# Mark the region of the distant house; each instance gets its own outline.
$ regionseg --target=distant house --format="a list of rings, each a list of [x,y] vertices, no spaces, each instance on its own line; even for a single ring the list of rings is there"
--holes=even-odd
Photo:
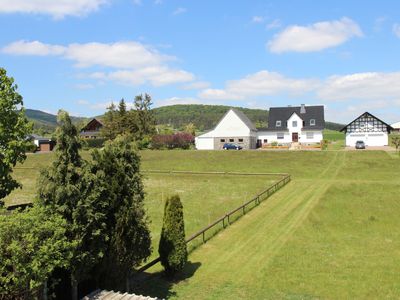
[[[393,129],[393,131],[398,132],[400,132],[400,122],[398,122],[391,125],[391,126]]]
[[[28,139],[32,141],[37,147],[37,151],[46,152],[52,151],[54,149],[55,143],[54,141],[53,141],[49,138],[42,137],[38,135],[34,134],[32,134],[28,136]]]
[[[94,118],[90,121],[82,128],[80,133],[81,137],[86,138],[98,138],[100,135],[100,131],[103,126],[103,123],[98,119]]]
[[[324,106],[305,106],[303,103],[301,106],[275,107],[269,109],[268,128],[262,128],[258,129],[257,138],[258,136],[258,145],[263,144],[269,144],[275,142],[282,144],[288,144],[300,142],[302,144],[313,144],[321,142],[323,138],[323,130],[325,126],[324,111]]]
[[[223,117],[214,129],[195,138],[196,148],[200,150],[213,150],[222,149],[225,143],[234,143],[243,147],[243,149],[252,149],[256,148],[257,134],[257,130],[247,116],[239,110],[234,109],[230,109]]]
[[[388,137],[389,133],[394,129],[389,125],[368,112],[365,112],[347,125],[340,131],[345,132],[346,136],[346,146],[355,146],[356,141],[364,141],[366,146],[383,146],[388,145],[389,142]]]

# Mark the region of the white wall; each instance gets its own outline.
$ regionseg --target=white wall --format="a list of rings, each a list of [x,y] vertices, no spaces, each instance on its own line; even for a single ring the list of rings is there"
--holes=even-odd
[[[307,131],[302,131],[300,136],[299,134],[299,142],[302,143],[320,143],[323,138],[323,133],[321,130],[317,131],[313,131],[309,130]],[[307,132],[312,132],[313,137],[311,138],[307,137]]]
[[[383,132],[368,132],[370,133],[362,132],[353,132],[351,133],[346,133],[346,146],[354,147],[357,141],[364,141],[367,147],[368,146],[381,146],[388,145],[388,134]]]
[[[250,130],[244,122],[231,110],[230,110],[220,122],[212,132],[213,137],[231,137],[246,136],[250,136],[251,134]]]
[[[295,113],[293,113],[291,117],[288,120],[287,126],[290,134],[294,132],[300,133],[299,134],[300,137],[301,130],[303,126],[303,120]],[[297,122],[297,126],[295,128],[293,125],[293,121]],[[285,121],[286,120],[281,121],[284,123]],[[282,125],[284,125],[283,123]]]
[[[196,149],[201,150],[213,150],[214,148],[214,138],[210,137],[196,137],[195,139],[195,143]]]
[[[278,132],[272,131],[259,131],[257,134],[257,139],[261,140],[262,143],[264,143],[264,139],[267,139],[268,141],[267,143],[269,144],[273,142],[282,143],[284,144],[293,142],[292,141],[292,137],[290,133],[286,131],[276,131]],[[282,139],[278,139],[277,136],[278,133],[282,133],[284,134],[284,138]]]

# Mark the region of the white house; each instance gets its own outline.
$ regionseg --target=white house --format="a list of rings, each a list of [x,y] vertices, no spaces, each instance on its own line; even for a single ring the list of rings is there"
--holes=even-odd
[[[400,132],[400,122],[397,122],[391,125],[391,126],[393,129],[393,131]]]
[[[243,149],[252,149],[256,148],[257,134],[257,130],[249,119],[242,112],[235,109],[230,109],[223,117],[214,129],[195,138],[195,144],[197,149],[202,150],[215,150],[223,148],[224,143],[234,143],[243,147]]]
[[[200,150],[207,150],[222,149],[225,143],[234,143],[243,147],[243,149],[254,149],[264,144],[269,144],[275,142],[279,144],[290,144],[293,142],[299,142],[303,144],[312,144],[319,143],[323,138],[323,130],[325,125],[324,114],[324,106],[307,106],[303,105],[298,107],[276,107],[270,109],[269,114],[268,128],[256,129],[250,120],[239,110],[231,109],[227,112],[214,129],[199,136],[195,140],[196,148]]]
[[[269,109],[268,128],[260,128],[257,133],[258,139],[258,145],[265,144],[270,144],[275,142],[279,144],[289,144],[298,142],[302,144],[313,144],[321,142],[323,138],[323,130],[325,126],[324,113],[324,106],[306,106],[303,104],[298,107],[287,106],[289,107],[273,107]]]
[[[346,146],[354,147],[357,141],[364,141],[366,146],[383,146],[388,145],[389,141],[388,137],[389,133],[393,130],[392,126],[388,125],[388,124],[369,113],[365,112],[357,118],[344,127],[341,131],[345,132],[346,136]]]

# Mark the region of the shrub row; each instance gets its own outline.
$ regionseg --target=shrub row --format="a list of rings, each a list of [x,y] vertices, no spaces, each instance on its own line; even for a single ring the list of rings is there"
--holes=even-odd
[[[194,143],[194,136],[188,133],[187,133],[179,132],[181,133],[177,133],[169,135],[154,135],[152,139],[151,145],[153,149],[176,149],[174,148],[189,149]]]

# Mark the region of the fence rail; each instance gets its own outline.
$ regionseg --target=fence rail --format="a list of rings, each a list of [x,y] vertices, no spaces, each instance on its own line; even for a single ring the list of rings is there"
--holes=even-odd
[[[192,235],[186,240],[186,244],[188,244],[200,236],[202,236],[202,242],[205,243],[207,239],[206,238],[206,234],[207,232],[222,223],[222,229],[224,229],[228,226],[234,222],[231,218],[236,212],[242,211],[242,216],[247,212],[256,206],[262,201],[266,199],[288,183],[290,182],[291,178],[290,174],[264,173],[244,173],[218,172],[201,172],[179,171],[160,171],[158,172],[171,173],[180,173],[184,172],[194,174],[219,174],[242,175],[251,175],[255,174],[260,175],[280,175],[284,176],[282,179],[267,188],[253,198],[246,202],[240,206],[230,211],[224,215],[202,229]],[[142,272],[148,269],[156,264],[160,261],[160,257],[158,257],[137,270],[137,272]],[[153,170],[154,173],[159,171]],[[239,217],[234,220],[239,219]]]

